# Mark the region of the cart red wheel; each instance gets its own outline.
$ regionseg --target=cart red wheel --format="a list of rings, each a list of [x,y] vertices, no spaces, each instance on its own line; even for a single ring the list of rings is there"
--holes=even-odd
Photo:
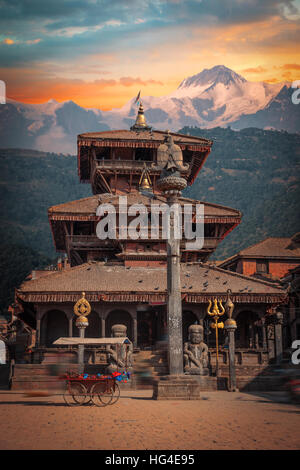
[[[109,405],[113,397],[113,390],[108,387],[106,383],[97,383],[92,386],[91,391],[91,398],[93,403],[97,406],[104,406]]]
[[[115,381],[115,386],[114,390],[111,391],[113,391],[113,395],[112,399],[109,404],[110,405],[111,405],[117,402],[120,396],[120,387],[118,383],[116,382]]]
[[[83,384],[76,382],[72,383],[68,383],[66,391],[64,394],[64,399],[67,405],[72,406],[76,406],[81,405],[86,402],[85,401],[87,396],[87,390],[86,388]]]

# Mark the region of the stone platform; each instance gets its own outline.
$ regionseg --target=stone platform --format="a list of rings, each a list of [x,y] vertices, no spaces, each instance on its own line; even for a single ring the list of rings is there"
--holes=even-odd
[[[214,390],[218,389],[219,378],[214,377],[202,376],[174,375],[175,376],[170,375],[159,377],[153,380],[153,399],[158,400],[197,400],[201,399],[200,392],[204,390]]]

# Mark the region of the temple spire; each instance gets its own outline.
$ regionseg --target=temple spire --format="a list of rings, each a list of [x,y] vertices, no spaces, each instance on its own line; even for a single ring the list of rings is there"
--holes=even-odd
[[[144,113],[144,109],[141,101],[139,99],[139,107],[137,115],[135,124],[132,126],[131,126],[130,130],[136,130],[134,131],[145,130],[151,130],[151,126],[149,126],[147,125]]]

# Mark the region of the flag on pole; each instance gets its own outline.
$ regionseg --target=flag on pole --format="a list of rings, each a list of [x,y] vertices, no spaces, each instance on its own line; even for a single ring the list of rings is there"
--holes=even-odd
[[[135,100],[135,104],[139,105],[140,101],[140,96],[141,92],[140,90]]]

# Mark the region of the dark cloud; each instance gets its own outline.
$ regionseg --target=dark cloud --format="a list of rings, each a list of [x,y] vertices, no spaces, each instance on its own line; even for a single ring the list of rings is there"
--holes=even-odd
[[[5,29],[10,24],[22,23],[22,28],[32,27],[32,20],[45,21],[45,29],[55,30],[67,27],[86,26],[92,26],[109,21],[131,22],[135,19],[143,18],[149,21],[157,19],[163,22],[183,23],[188,22],[196,22],[211,16],[221,23],[234,23],[255,21],[277,15],[284,16],[284,10],[294,15],[298,11],[292,0],[246,0],[242,1],[236,0],[182,0],[178,1],[166,0],[157,1],[149,0],[52,0],[45,1],[38,0],[0,0],[1,22]]]
[[[277,15],[285,21],[285,13],[295,14],[297,10],[292,0],[155,0],[12,0],[0,0],[0,29],[2,37],[15,40],[15,44],[0,44],[0,58],[2,66],[22,66],[26,63],[33,63],[51,59],[70,61],[85,54],[116,52],[154,46],[170,38],[179,41],[179,31],[183,29],[187,38],[190,34],[193,26],[201,27],[211,23],[215,26],[248,23],[264,20]],[[38,43],[29,43],[40,38],[43,39]],[[286,32],[286,36],[293,33]]]

